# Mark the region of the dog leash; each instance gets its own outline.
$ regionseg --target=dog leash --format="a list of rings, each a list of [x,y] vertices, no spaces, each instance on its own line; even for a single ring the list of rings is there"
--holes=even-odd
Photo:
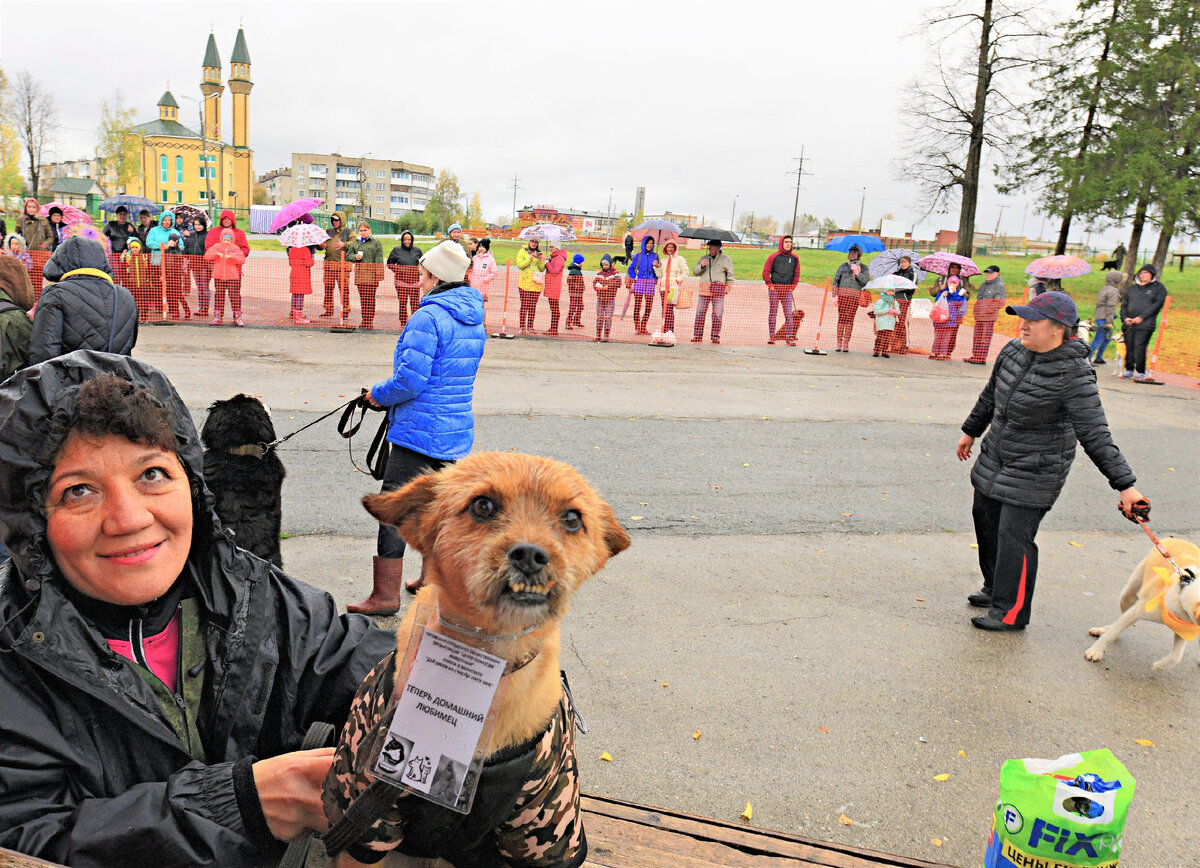
[[[1172,567],[1177,575],[1181,576],[1181,584],[1185,585],[1193,579],[1194,575],[1191,571],[1182,569],[1173,558],[1170,553],[1149,528],[1145,519],[1135,515],[1134,519],[1149,537],[1158,552]]]
[[[303,431],[323,421],[336,413],[354,405],[362,400],[362,394],[353,398],[349,401],[337,407],[313,421],[290,433],[269,443],[256,444],[261,447],[264,454],[272,450]]]
[[[329,418],[340,411],[342,416],[338,424],[338,432],[347,442],[351,464],[360,472],[367,473],[377,480],[381,480],[389,457],[390,445],[386,439],[387,417],[376,433],[368,450],[366,470],[358,466],[353,454],[352,439],[360,428],[368,410],[382,411],[383,408],[376,407],[366,400],[367,390],[363,389],[360,394],[294,431],[269,443],[247,444],[234,450],[232,454],[241,454],[261,458],[301,432]],[[362,411],[357,421],[351,422],[356,409]]]

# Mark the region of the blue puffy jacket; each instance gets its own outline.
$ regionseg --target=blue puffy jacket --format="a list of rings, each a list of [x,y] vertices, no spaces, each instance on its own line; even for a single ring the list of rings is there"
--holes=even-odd
[[[627,270],[628,276],[634,279],[633,292],[642,295],[652,295],[656,286],[658,276],[655,270],[660,261],[657,253],[648,249],[654,240],[648,235],[642,238],[641,247],[641,252],[634,256]]]
[[[423,298],[418,309],[410,318],[395,347],[393,376],[371,387],[374,401],[389,408],[388,441],[436,459],[451,460],[463,457],[470,452],[474,439],[472,403],[473,387],[486,339],[483,302],[479,292],[465,283],[442,284]]]

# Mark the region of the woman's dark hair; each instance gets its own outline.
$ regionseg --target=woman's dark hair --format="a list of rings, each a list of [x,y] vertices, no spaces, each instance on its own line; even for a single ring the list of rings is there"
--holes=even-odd
[[[170,412],[150,390],[138,386],[112,373],[100,375],[84,383],[80,389],[75,417],[67,424],[55,422],[53,434],[61,437],[64,444],[68,435],[74,433],[95,437],[120,436],[140,445],[153,447],[175,454],[180,446],[172,429]]]

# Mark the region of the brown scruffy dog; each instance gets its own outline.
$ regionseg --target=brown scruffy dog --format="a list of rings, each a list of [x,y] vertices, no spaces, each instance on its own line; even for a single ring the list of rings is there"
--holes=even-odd
[[[559,671],[560,623],[577,588],[631,543],[612,510],[571,466],[550,459],[517,453],[479,453],[390,492],[364,498],[364,505],[380,522],[391,524],[423,556],[425,583],[398,630],[398,650],[378,665],[356,695],[323,796],[332,827],[371,781],[363,774],[372,741],[369,737],[394,689],[396,658],[402,659],[421,603],[440,611],[443,633],[511,661],[493,739],[470,814],[463,815],[411,795],[392,802],[378,823],[355,833],[356,843],[341,846],[335,829],[326,840],[332,851],[345,846],[348,856],[371,863],[393,848],[414,857],[440,857],[457,866],[579,866],[586,857],[574,746],[574,714]],[[343,855],[340,865],[355,864]]]

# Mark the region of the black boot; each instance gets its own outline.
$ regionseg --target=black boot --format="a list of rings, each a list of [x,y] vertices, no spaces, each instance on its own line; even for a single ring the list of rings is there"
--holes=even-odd
[[[984,587],[979,591],[971,594],[967,597],[969,605],[975,607],[986,608],[990,608],[992,601],[992,592],[990,588]]]

